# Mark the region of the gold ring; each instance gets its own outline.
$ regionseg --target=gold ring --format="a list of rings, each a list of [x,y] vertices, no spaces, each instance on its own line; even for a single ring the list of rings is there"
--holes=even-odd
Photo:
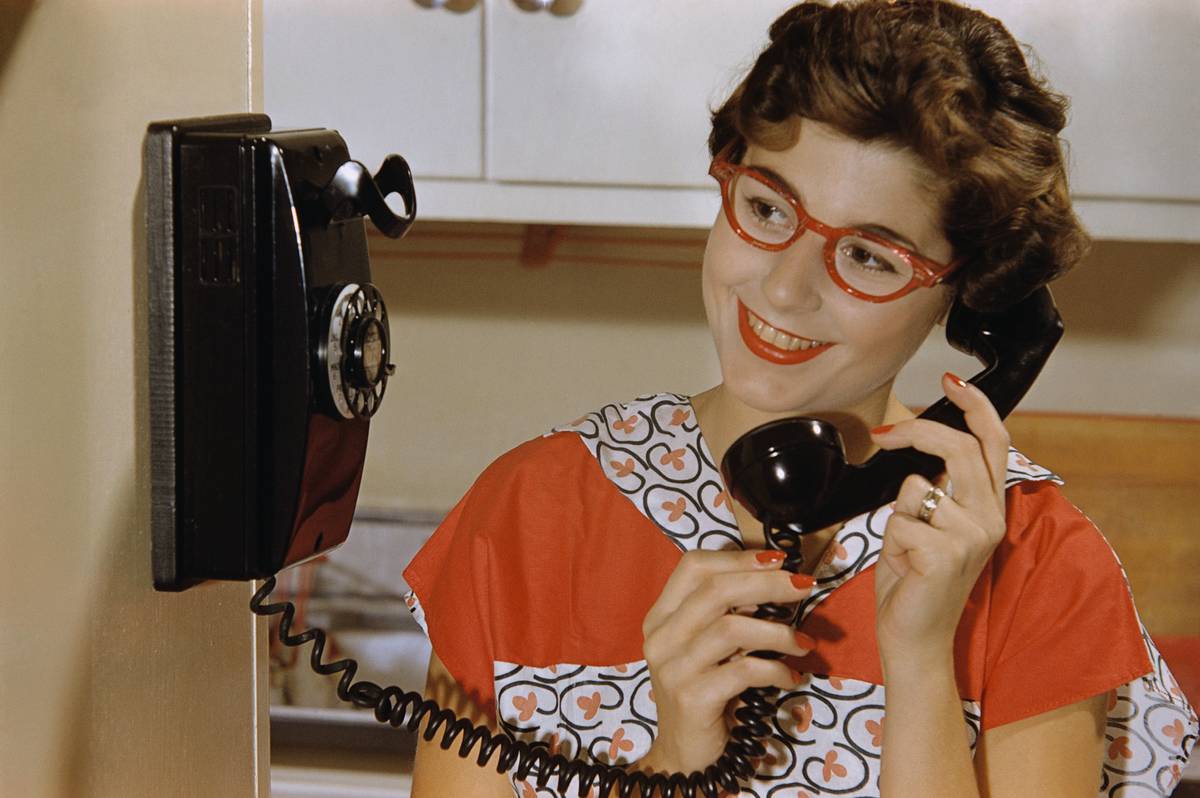
[[[934,484],[925,495],[921,502],[917,518],[924,523],[929,523],[941,500],[945,498],[946,492]]]

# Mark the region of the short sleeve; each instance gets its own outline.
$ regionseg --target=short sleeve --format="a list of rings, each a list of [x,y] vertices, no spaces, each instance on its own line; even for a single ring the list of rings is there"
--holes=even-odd
[[[563,435],[531,440],[500,456],[484,470],[403,572],[411,588],[416,612],[438,657],[474,703],[494,718],[494,663],[504,657],[498,650],[513,637],[512,628],[522,617],[530,619],[547,603],[534,576],[540,558],[548,554],[545,544],[565,523],[567,502],[554,496],[571,493],[569,462],[578,460],[583,448]]]
[[[1106,692],[1153,670],[1124,573],[1110,546],[1090,520],[1063,496],[1057,486],[1049,482],[1026,482],[1011,488],[1008,495],[1008,533],[992,557],[992,582],[982,703],[982,724],[985,729],[1020,720]]]
[[[403,572],[411,589],[410,606],[425,630],[438,657],[474,702],[494,718],[496,669],[517,665],[546,666],[558,663],[623,663],[641,658],[641,623],[681,554],[612,484],[576,433],[557,433],[527,442],[500,457],[484,471]]]
[[[413,602],[435,652],[469,697],[490,716],[495,717],[492,683],[493,640],[487,604],[489,590],[488,545],[485,537],[471,532],[462,522],[464,509],[471,503],[473,487],[449,513],[402,574],[412,590]],[[453,634],[443,619],[453,618]]]

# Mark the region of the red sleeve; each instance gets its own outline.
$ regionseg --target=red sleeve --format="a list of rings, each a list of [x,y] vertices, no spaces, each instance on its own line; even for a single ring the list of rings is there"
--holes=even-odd
[[[1049,482],[1028,482],[1010,489],[1008,496],[1008,533],[992,558],[992,588],[982,706],[982,726],[987,729],[1059,708],[1107,691],[1152,671],[1126,579],[1113,551],[1091,521],[1063,497],[1057,486]]]
[[[468,535],[460,526],[464,508],[471,503],[474,486],[450,512],[402,574],[421,603],[427,630],[433,649],[470,698],[491,717],[495,718],[492,684],[493,645],[487,600],[489,593],[489,546],[485,537]],[[454,618],[454,630],[441,620],[448,615]]]
[[[641,659],[641,623],[681,554],[610,482],[584,443],[574,433],[561,433],[527,442],[497,459],[487,468],[404,571],[404,577],[418,598],[434,651],[474,702],[494,718],[494,662],[505,662],[539,667],[563,663],[621,663]]]

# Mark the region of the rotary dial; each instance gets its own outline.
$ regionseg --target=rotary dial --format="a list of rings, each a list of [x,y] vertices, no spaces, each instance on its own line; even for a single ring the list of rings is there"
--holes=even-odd
[[[329,395],[338,413],[344,418],[369,419],[378,408],[385,390],[388,377],[394,372],[394,366],[389,363],[389,333],[386,309],[382,297],[373,285],[351,283],[342,287],[333,302],[328,319],[328,330],[324,343],[324,368],[328,381]]]

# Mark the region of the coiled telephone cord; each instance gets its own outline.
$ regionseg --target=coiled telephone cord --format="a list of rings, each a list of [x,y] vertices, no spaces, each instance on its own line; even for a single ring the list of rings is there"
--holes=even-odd
[[[755,769],[750,760],[766,755],[761,740],[772,733],[770,718],[774,713],[778,688],[749,688],[738,695],[743,704],[734,713],[739,724],[732,729],[723,755],[704,771],[666,776],[626,770],[620,766],[571,760],[559,754],[551,754],[545,744],[533,744],[471,723],[418,693],[395,686],[383,687],[367,680],[353,681],[359,664],[349,657],[329,663],[322,662],[326,640],[325,630],[313,627],[293,635],[291,629],[296,609],[291,601],[263,604],[277,584],[274,576],[268,577],[251,598],[250,609],[260,616],[280,615],[279,638],[286,646],[299,646],[311,641],[310,668],[320,675],[342,674],[336,687],[339,700],[373,710],[377,721],[415,733],[427,718],[429,722],[422,735],[428,743],[441,733],[440,747],[446,751],[462,736],[457,755],[468,760],[477,744],[476,764],[485,768],[497,751],[496,772],[513,771],[517,779],[526,779],[536,766],[535,784],[542,789],[557,775],[557,789],[564,796],[578,778],[578,795],[583,798],[594,783],[600,796],[607,798],[615,786],[620,798],[651,795],[718,798],[721,790],[734,795],[740,791],[739,780],[752,776]],[[755,616],[786,620],[795,612],[783,606],[762,605]],[[798,539],[796,543],[779,546],[785,553],[784,567],[798,567]],[[760,656],[779,657],[775,652],[753,652]]]

